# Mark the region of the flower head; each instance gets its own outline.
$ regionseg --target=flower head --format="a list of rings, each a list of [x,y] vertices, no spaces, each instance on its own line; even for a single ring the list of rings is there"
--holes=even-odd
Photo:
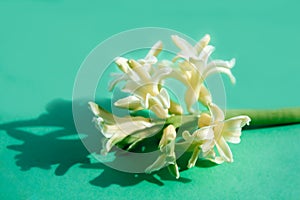
[[[116,58],[115,62],[122,72],[121,74],[114,74],[115,79],[110,84],[109,89],[112,90],[120,81],[124,83],[122,91],[130,94],[128,96],[117,100],[113,105],[130,110],[130,115],[123,117],[119,117],[107,112],[96,104],[91,102],[89,104],[91,109],[95,116],[94,121],[97,128],[101,131],[105,138],[103,145],[102,153],[105,154],[111,150],[116,145],[124,149],[129,150],[136,144],[146,138],[150,139],[155,138],[152,145],[157,145],[159,152],[157,159],[148,167],[144,170],[147,174],[161,169],[167,167],[172,175],[179,179],[179,170],[176,161],[176,154],[180,152],[190,151],[192,154],[186,167],[190,168],[194,166],[199,158],[206,159],[219,164],[223,162],[233,162],[233,155],[227,142],[232,143],[239,143],[241,134],[242,127],[250,123],[250,118],[243,115],[227,119],[221,109],[215,104],[209,90],[205,85],[205,81],[207,77],[215,73],[223,73],[229,76],[233,84],[236,80],[230,71],[235,64],[235,58],[229,61],[217,60],[210,61],[210,57],[214,50],[213,46],[209,45],[210,36],[206,35],[194,46],[190,44],[185,40],[176,35],[171,37],[175,44],[179,47],[180,51],[172,61],[164,60],[159,62],[157,57],[162,48],[162,42],[158,41],[150,50],[144,58],[135,60],[121,57]],[[187,87],[185,94],[185,104],[190,114],[183,115],[183,111],[182,106],[171,99],[169,94],[164,85],[164,80],[171,77],[176,78]],[[159,118],[151,119],[140,116],[136,116],[139,112],[132,112],[143,109],[150,110]],[[198,108],[195,114],[192,108],[197,101],[201,102],[208,110],[208,112]],[[178,127],[187,128],[182,131],[175,132]],[[161,135],[161,124],[164,128]],[[158,145],[157,137],[161,137]]]
[[[171,72],[171,68],[162,67],[158,68],[153,65],[156,64],[157,60],[156,56],[157,56],[161,49],[161,42],[157,42],[151,49],[145,58],[140,60],[136,61],[132,59],[128,60],[125,58],[117,58],[116,63],[123,72],[125,74],[117,75],[116,79],[110,84],[110,89],[114,88],[116,84],[121,81],[125,81],[125,85],[121,90],[125,92],[130,93],[130,96],[118,100],[115,104],[116,106],[133,110],[148,109],[153,111],[158,117],[162,118],[166,118],[168,115],[168,110],[170,107],[170,99],[168,93],[165,89],[160,87],[160,84],[164,76]]]
[[[228,61],[218,60],[208,61],[210,56],[215,48],[208,44],[210,40],[210,35],[205,35],[194,47],[185,40],[176,35],[175,34],[172,38],[174,42],[181,50],[177,55],[176,59],[181,58],[185,60],[179,62],[179,69],[172,69],[176,73],[172,73],[173,77],[181,81],[187,86],[187,90],[185,94],[185,99],[189,112],[193,112],[192,105],[198,100],[205,105],[212,102],[211,96],[208,90],[204,84],[205,79],[209,76],[216,73],[223,73],[228,75],[233,83],[235,83],[235,79],[231,72],[231,68],[235,65],[235,59]]]

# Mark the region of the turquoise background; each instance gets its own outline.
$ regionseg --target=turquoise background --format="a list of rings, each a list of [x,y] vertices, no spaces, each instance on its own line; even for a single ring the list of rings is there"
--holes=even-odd
[[[178,198],[201,199],[297,199],[300,195],[299,154],[300,126],[296,125],[244,131],[241,144],[232,146],[235,163],[212,166],[206,163],[200,163],[198,167],[181,173],[182,178],[176,181],[162,171],[153,177],[142,175],[137,176],[116,171],[100,164],[88,164],[87,153],[77,136],[72,119],[71,104],[73,84],[78,70],[84,59],[95,46],[112,35],[132,28],[154,26],[175,29],[197,40],[206,33],[210,33],[212,37],[212,44],[216,46],[215,58],[229,59],[235,57],[237,62],[233,72],[237,79],[237,84],[233,86],[225,79],[228,108],[275,108],[299,106],[299,49],[300,43],[299,8],[300,4],[296,1],[214,1],[124,1],[26,0],[0,0],[0,163],[0,199],[154,199],[160,198],[169,199]]]

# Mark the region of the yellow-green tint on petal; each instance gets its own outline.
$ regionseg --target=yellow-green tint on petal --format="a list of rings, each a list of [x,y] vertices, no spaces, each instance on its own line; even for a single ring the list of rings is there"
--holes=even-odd
[[[145,83],[149,82],[151,79],[149,72],[143,68],[143,65],[142,65],[138,62],[132,59],[131,59],[128,61],[129,65],[138,76],[141,82],[142,80]]]
[[[169,112],[170,114],[181,115],[183,114],[183,108],[177,103],[171,100],[170,101],[170,105]]]
[[[205,85],[203,84],[201,84],[201,87],[198,99],[199,103],[200,101],[204,106],[208,106],[208,104],[212,102],[212,97],[209,91]]]
[[[90,107],[90,108],[95,116],[100,116],[100,111],[99,107],[96,103],[92,102],[88,102],[88,103]]]
[[[159,41],[155,43],[150,50],[146,57],[147,58],[151,56],[156,56],[154,57],[158,56],[158,54],[162,51],[163,45],[162,41]]]
[[[183,71],[191,71],[196,67],[190,62],[185,60],[183,61],[178,63],[179,68]]]
[[[112,114],[106,111],[98,105],[97,104],[93,102],[89,102],[88,105],[89,103],[90,108],[95,116],[100,117],[107,123],[112,123],[114,122],[114,118]]]
[[[199,117],[198,122],[198,127],[201,128],[207,126],[208,126],[212,123],[212,119],[210,115],[206,113],[202,113]]]
[[[169,125],[163,130],[163,134],[161,139],[159,145],[160,148],[164,147],[168,144],[176,139],[176,131],[174,126],[173,125]]]
[[[188,163],[187,167],[190,168],[194,167],[196,163],[196,161],[197,161],[201,150],[200,149],[198,145],[197,147],[195,147],[191,157],[188,162]]]
[[[115,62],[119,68],[119,69],[125,73],[129,72],[128,71],[129,66],[128,63],[128,59],[121,57],[117,57],[115,60]]]

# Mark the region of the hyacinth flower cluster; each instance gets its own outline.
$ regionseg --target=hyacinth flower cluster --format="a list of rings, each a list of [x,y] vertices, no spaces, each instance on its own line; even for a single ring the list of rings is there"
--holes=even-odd
[[[94,121],[97,127],[105,137],[102,150],[102,154],[107,154],[115,146],[122,146],[129,150],[145,139],[156,134],[160,135],[159,142],[152,143],[160,153],[156,160],[144,170],[147,174],[167,167],[176,178],[180,178],[179,169],[176,162],[177,158],[176,155],[180,150],[189,151],[191,156],[186,164],[187,168],[194,167],[198,159],[206,159],[218,164],[225,162],[233,162],[233,156],[228,143],[232,143],[236,144],[240,142],[241,131],[244,126],[250,122],[249,116],[238,116],[226,119],[224,113],[220,107],[214,103],[211,93],[205,84],[206,78],[215,73],[222,73],[227,75],[233,84],[236,80],[231,71],[235,64],[235,58],[229,61],[219,60],[211,60],[210,57],[214,50],[213,46],[209,44],[210,40],[210,36],[206,35],[198,42],[193,46],[185,40],[177,35],[172,35],[172,39],[174,43],[179,49],[179,53],[171,60],[163,60],[159,61],[157,57],[163,48],[163,44],[160,40],[153,46],[145,57],[137,60],[120,57],[116,58],[115,62],[122,73],[113,75],[114,79],[109,86],[109,90],[113,90],[118,84],[123,83],[121,91],[128,93],[127,97],[119,99],[114,103],[115,106],[128,110],[129,115],[124,117],[120,117],[108,112],[93,102],[89,102],[90,108],[95,116]],[[169,93],[164,84],[164,80],[171,78],[180,81],[185,87],[184,96],[184,105],[180,104],[171,98]],[[136,111],[147,110],[155,115],[155,118],[135,115]],[[179,133],[178,129],[182,129],[183,125],[191,121],[195,122],[193,127],[189,127]],[[164,124],[160,134],[152,128],[159,124]],[[194,109],[194,104],[202,104],[203,110]]]

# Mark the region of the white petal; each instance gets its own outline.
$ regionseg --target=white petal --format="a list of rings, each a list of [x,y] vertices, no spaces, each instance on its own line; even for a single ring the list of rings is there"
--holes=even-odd
[[[208,45],[204,47],[200,54],[198,58],[199,58],[199,59],[204,61],[204,63],[207,63],[208,59],[215,49],[213,46],[209,45]]]
[[[198,159],[200,153],[200,149],[197,145],[197,147],[195,147],[192,155],[188,162],[188,163],[187,167],[190,168],[194,167],[196,163],[196,162]]]
[[[156,116],[163,119],[168,117],[168,109],[166,108],[164,108],[163,104],[160,99],[156,96],[154,97],[148,93],[146,96],[145,103],[145,107],[148,108],[156,114]]]
[[[205,78],[213,74],[219,73],[223,73],[227,75],[228,75],[228,76],[233,84],[237,81],[236,80],[232,73],[231,74],[231,70],[227,68],[219,67],[214,67],[216,68],[212,68],[206,71],[205,72],[203,75],[204,79]]]
[[[213,139],[209,140],[206,140],[201,146],[201,150],[202,148],[203,153],[209,152],[209,151],[213,150],[215,143]]]
[[[163,131],[163,134],[160,141],[159,146],[160,148],[164,147],[168,144],[175,140],[176,138],[176,131],[173,125],[171,125],[167,126]]]
[[[136,92],[136,91],[140,86],[138,82],[132,80],[128,80],[125,85],[123,89],[122,90],[123,92],[132,93]]]
[[[168,113],[168,109],[164,109],[161,105],[156,104],[152,106],[151,105],[150,110],[153,111],[156,115],[156,116],[162,119],[164,119],[168,117],[169,116]]]
[[[228,145],[223,137],[222,137],[216,142],[216,146],[221,157],[227,162],[233,162],[233,158],[232,153]]]
[[[129,68],[128,61],[128,59],[121,57],[117,57],[116,59],[115,57],[115,62],[121,70],[125,73],[127,73]]]
[[[158,59],[154,56],[150,56],[146,58],[146,64],[153,64],[157,63]]]
[[[167,77],[169,78],[173,78],[181,82],[187,86],[188,87],[190,87],[189,78],[187,75],[187,73],[183,73],[183,72],[177,69],[173,69],[172,72],[169,73]]]
[[[100,116],[100,111],[99,107],[96,103],[92,102],[88,102],[88,103],[90,107],[90,108],[95,116]]]
[[[119,129],[123,133],[127,135],[131,134],[137,131],[142,130],[150,127],[154,125],[148,121],[150,120],[142,117],[129,117],[127,118],[119,118],[119,120],[116,120],[117,124],[116,125]]]
[[[180,48],[181,50],[188,51],[193,51],[194,47],[185,40],[182,38],[176,35],[172,35],[171,37],[176,46]]]
[[[112,75],[115,77],[114,80],[109,83],[108,90],[111,91],[116,85],[117,84],[120,82],[128,79],[126,74],[119,74],[115,75]]]
[[[172,72],[172,68],[168,67],[160,67],[160,68],[156,70],[154,74],[152,76],[151,81],[156,83],[160,82],[163,78],[168,77],[166,76]]]
[[[199,41],[195,46],[195,48],[198,54],[202,51],[205,46],[207,46],[210,40],[210,36],[211,35],[207,34],[200,40]]]
[[[230,69],[234,67],[235,63],[235,59],[234,58],[229,61],[219,60],[214,60],[210,62],[207,66],[207,70],[208,69],[219,67],[226,68]]]
[[[132,68],[132,69],[136,74],[139,78],[140,81],[145,82],[149,82],[147,81],[151,80],[151,76],[149,75],[148,71],[144,69],[144,67],[134,60],[129,60],[129,63]]]
[[[226,120],[225,120],[222,132],[222,134],[225,140],[229,142],[234,143],[236,144],[240,142],[241,131],[242,127],[249,123],[250,122],[250,118],[247,116],[239,116]]]
[[[104,143],[103,148],[101,153],[105,155],[105,154],[109,152],[113,146],[114,146],[119,142],[123,140],[126,136],[127,135],[119,134],[115,134],[109,139],[104,141],[107,141],[105,142]]]
[[[193,138],[189,132],[190,131],[184,131],[182,134],[183,139],[187,141],[189,141],[193,139]]]
[[[158,61],[156,57],[154,56],[149,56],[144,59],[139,59],[138,62],[142,65],[147,65],[147,69],[149,65],[154,64]]]
[[[147,55],[146,58],[148,58],[152,56],[156,56],[154,57],[158,56],[158,55],[161,51],[163,47],[162,41],[159,41],[155,43],[150,50]]]
[[[140,99],[135,96],[130,96],[120,99],[113,104],[118,107],[126,108],[134,110],[140,109],[142,108],[141,99]]]
[[[203,84],[201,84],[200,92],[199,94],[198,101],[202,103],[202,104],[206,106],[210,103],[212,102],[212,97],[209,91],[205,85]]]
[[[162,104],[164,108],[169,108],[170,106],[170,98],[168,93],[166,89],[162,88],[160,91],[159,95],[158,96],[158,97]]]
[[[129,80],[130,78],[132,81],[139,82],[141,79],[139,76],[133,69],[129,68],[126,74],[127,74]]]
[[[191,88],[191,85],[186,91],[185,96],[185,102],[188,110],[191,114],[193,111],[193,110],[192,106],[197,102],[198,98],[199,92],[201,85],[196,85],[195,87],[197,88],[192,88],[194,86],[193,84]]]
[[[186,60],[183,61],[178,63],[179,66],[182,71],[191,71],[195,69],[196,68],[193,63],[194,62],[190,62]],[[193,58],[189,59],[192,60],[193,60]]]
[[[192,71],[193,70],[197,70],[197,74],[198,73],[202,75],[205,69],[206,65],[206,61],[203,60],[197,57],[195,58],[190,58],[189,60],[190,62],[193,67]]]
[[[193,135],[197,141],[200,141],[212,139],[214,136],[213,132],[212,127],[206,127],[198,129],[193,133]]]
[[[216,158],[216,155],[214,151],[215,150],[212,150],[206,154],[204,158],[208,160],[217,164],[221,164],[225,161],[224,160],[223,158],[218,156]]]
[[[223,111],[215,104],[214,103],[210,103],[208,104],[211,115],[213,119],[213,122],[222,122],[224,119],[225,118],[224,115]]]
[[[231,131],[231,135],[233,133],[238,136],[227,136],[230,134],[226,135],[228,134],[223,132],[223,136],[226,141],[234,144],[237,144],[241,142],[240,135],[241,135],[241,131]],[[238,134],[239,132],[239,136]]]
[[[93,102],[89,102],[90,109],[91,109],[95,116],[100,117],[107,123],[112,123],[114,122],[114,118],[112,114],[106,111],[95,103]]]
[[[242,127],[246,125],[247,124],[248,126],[251,120],[248,116],[244,115],[242,115],[240,116],[232,117],[232,118],[225,120],[226,126],[231,127]]]

